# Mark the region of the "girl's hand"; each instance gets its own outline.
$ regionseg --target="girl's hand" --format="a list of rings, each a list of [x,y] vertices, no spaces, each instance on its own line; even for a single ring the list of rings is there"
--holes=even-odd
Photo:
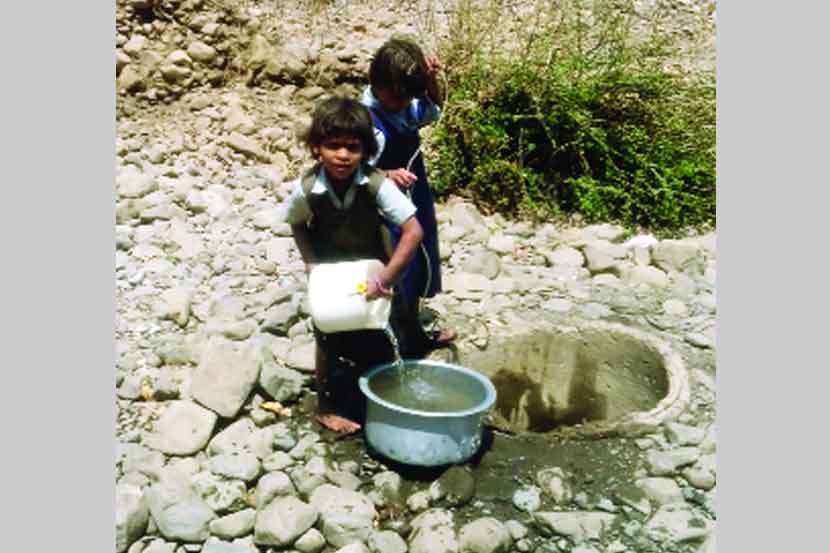
[[[382,297],[390,297],[394,295],[393,290],[385,284],[379,274],[376,274],[368,279],[365,296],[367,300],[371,300]]]
[[[435,56],[426,56],[425,59],[426,67],[425,67],[427,75],[430,77],[434,77],[437,73],[441,66],[439,59]]]
[[[386,176],[393,181],[400,187],[406,189],[412,186],[417,179],[417,176],[413,173],[403,168],[386,171]]]

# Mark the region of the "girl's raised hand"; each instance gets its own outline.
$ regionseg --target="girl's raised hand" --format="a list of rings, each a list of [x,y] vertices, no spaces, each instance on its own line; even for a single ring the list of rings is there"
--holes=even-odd
[[[430,76],[435,76],[438,70],[441,66],[439,59],[435,56],[425,56],[426,68],[426,73]]]
[[[403,168],[392,170],[386,171],[386,176],[402,188],[408,188],[412,186],[417,179],[417,176],[413,173]]]

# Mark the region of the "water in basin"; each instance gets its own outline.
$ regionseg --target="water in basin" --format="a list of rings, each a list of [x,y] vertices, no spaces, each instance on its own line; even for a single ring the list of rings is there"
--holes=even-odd
[[[375,375],[369,382],[370,390],[383,400],[405,408],[427,412],[454,412],[466,410],[476,406],[485,398],[484,388],[468,377],[447,371],[409,367],[405,364],[400,368],[391,368]]]

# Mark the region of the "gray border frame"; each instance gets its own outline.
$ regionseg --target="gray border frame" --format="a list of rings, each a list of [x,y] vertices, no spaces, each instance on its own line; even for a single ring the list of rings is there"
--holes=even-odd
[[[3,367],[6,378],[2,400],[3,430],[4,551],[113,551],[115,538],[114,483],[115,378],[113,340],[114,318],[114,44],[115,2],[15,2],[4,5],[0,50],[4,75],[0,105],[3,171],[2,258]]]

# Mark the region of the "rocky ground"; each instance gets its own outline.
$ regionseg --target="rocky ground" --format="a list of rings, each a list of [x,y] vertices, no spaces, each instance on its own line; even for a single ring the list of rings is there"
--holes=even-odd
[[[282,215],[288,190],[285,183],[308,158],[294,138],[307,119],[314,100],[330,92],[356,93],[371,51],[393,30],[404,29],[405,11],[333,2],[325,10],[308,1],[291,10],[277,4],[187,0],[131,0],[117,3],[118,85],[116,184],[116,549],[119,553],[376,552],[714,552],[716,469],[714,366],[716,246],[714,233],[634,245],[623,229],[607,224],[582,227],[503,220],[456,198],[438,206],[446,292],[429,303],[445,323],[459,330],[459,352],[485,349],[522,322],[611,321],[649,332],[669,344],[684,359],[692,393],[682,413],[643,435],[584,438],[535,434],[512,436],[495,430],[485,454],[459,467],[417,472],[368,453],[361,436],[341,440],[314,423],[313,353],[302,264]],[[276,400],[290,411],[267,409]],[[344,32],[325,34],[332,25]]]

